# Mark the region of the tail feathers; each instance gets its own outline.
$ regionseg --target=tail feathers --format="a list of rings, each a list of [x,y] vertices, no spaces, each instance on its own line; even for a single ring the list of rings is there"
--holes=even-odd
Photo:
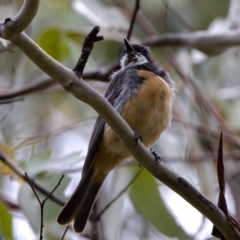
[[[97,183],[93,183],[88,190],[88,191],[77,212],[74,217],[74,221],[73,228],[75,232],[80,233],[84,230],[85,227],[90,214],[96,199],[103,182],[95,182]]]
[[[90,186],[92,178],[93,172],[93,168],[90,168],[90,169],[82,178],[74,193],[73,193],[71,197],[65,205],[59,214],[57,218],[57,222],[61,225],[66,225],[70,224],[73,219],[75,215],[78,210],[79,206],[82,205],[83,200],[84,202],[85,197],[88,192],[89,184]]]

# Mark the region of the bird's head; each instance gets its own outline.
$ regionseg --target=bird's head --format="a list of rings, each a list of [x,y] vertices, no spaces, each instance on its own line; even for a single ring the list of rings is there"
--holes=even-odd
[[[125,47],[124,47],[122,56],[120,61],[121,67],[122,68],[132,65],[140,65],[151,61],[149,48],[145,46],[136,44],[131,44],[128,40],[124,38]]]

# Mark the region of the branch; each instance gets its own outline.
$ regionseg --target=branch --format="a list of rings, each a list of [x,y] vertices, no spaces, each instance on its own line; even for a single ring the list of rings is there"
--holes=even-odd
[[[198,49],[203,52],[207,54],[212,55],[218,54],[230,47],[236,46],[240,45],[240,30],[232,31],[229,30],[223,33],[213,33],[206,31],[199,31],[187,33],[165,34],[150,37],[142,41],[142,44],[149,46],[158,46],[162,47],[169,46],[189,46]]]
[[[60,184],[64,176],[63,174],[59,181],[57,185],[54,188],[47,196],[43,201],[41,201],[37,194],[31,181],[26,172],[25,171],[25,175],[27,180],[39,203],[41,211],[40,230],[40,240],[44,239],[43,238],[43,226],[44,228],[43,221],[43,214],[45,202],[46,202],[48,198],[50,198],[53,193],[57,188]]]
[[[61,239],[62,240],[63,240],[70,226],[71,225],[68,225],[65,230]]]
[[[84,40],[82,48],[82,52],[80,57],[76,65],[73,70],[80,78],[83,76],[83,71],[85,67],[85,65],[91,52],[93,48],[94,42],[100,41],[104,39],[103,38],[102,36],[97,36],[98,32],[99,34],[100,28],[97,26],[95,26],[92,30],[87,36]]]
[[[158,33],[149,20],[144,15],[141,10],[140,8],[138,11],[137,17],[136,15],[136,20],[141,28],[149,35],[158,35]],[[118,1],[118,5],[119,4],[121,5],[123,9],[127,9],[127,11],[131,13],[132,11],[132,5],[127,1]]]
[[[108,101],[97,92],[91,88],[80,78],[72,71],[59,63],[49,56],[24,33],[21,33],[11,41],[18,47],[41,69],[65,88],[65,90],[71,93],[78,99],[90,105],[98,112],[117,135],[122,142],[131,153],[134,158],[157,178],[181,196],[210,220],[219,229],[228,240],[239,240],[240,235],[233,231],[223,212],[198,191],[188,182],[177,174],[165,167],[163,163],[156,166],[156,162],[155,158],[149,150],[141,143],[135,144],[135,134],[129,126],[115,110]]]
[[[0,202],[2,202],[12,211],[20,211],[21,209],[21,208],[16,202],[11,199],[8,198],[10,197],[3,195],[5,194],[0,193]]]
[[[39,4],[39,0],[25,0],[20,10],[16,16],[11,19],[9,18],[5,19],[5,21],[1,21],[0,24],[0,37],[6,40],[13,40],[18,34],[26,29],[29,25],[35,16],[37,12]]]
[[[0,93],[0,105],[3,101],[5,104],[5,100],[12,99],[21,96],[26,96],[24,95],[35,93],[33,92],[43,91],[53,86],[57,85],[56,81],[54,79],[48,78],[44,78],[46,79],[40,79],[25,85],[25,86],[17,90],[13,89],[7,91],[3,93]],[[84,80],[89,80],[96,79],[100,81],[106,82],[108,81],[108,77],[112,71],[112,68],[104,68],[94,71],[90,71],[83,74]]]
[[[27,181],[27,179],[23,170],[15,164],[0,150],[0,161],[1,161],[6,165],[22,179],[25,181]],[[30,179],[32,184],[34,187],[36,189],[43,194],[47,196],[49,195],[49,191],[48,191],[37,182],[33,179]],[[52,194],[53,195],[49,196],[50,199],[59,205],[62,206],[66,203],[56,196]]]
[[[219,143],[218,153],[217,162],[217,172],[219,187],[219,191],[218,206],[224,213],[226,217],[234,231],[236,231],[239,235],[240,231],[240,226],[236,220],[229,214],[228,209],[227,202],[225,196],[225,175],[224,171],[223,154],[223,147],[222,134],[221,132]],[[222,233],[217,227],[213,225],[212,233],[211,234],[216,237],[220,238],[222,240],[226,240],[226,239]]]
[[[163,0],[163,3],[165,7],[166,11],[167,11],[173,15],[175,19],[175,20],[180,22],[190,30],[193,31],[197,30],[191,26],[182,16],[177,10],[177,9],[174,8],[173,5],[170,5],[170,2],[165,0]]]
[[[46,79],[40,79],[32,83],[26,84],[23,88],[16,90],[14,89],[0,94],[0,103],[4,100],[12,99],[18,97],[23,96],[27,94],[42,90],[44,90],[49,87],[55,84],[54,80],[48,78]]]
[[[217,171],[219,187],[219,191],[218,206],[224,213],[226,216],[228,220],[229,218],[229,216],[227,204],[225,197],[225,178],[224,173],[223,154],[223,147],[222,138],[222,134],[221,132],[219,143],[218,153],[217,162]],[[222,240],[226,240],[218,228],[216,228],[213,224],[212,234],[211,232],[212,236],[214,236],[219,238]]]
[[[129,41],[132,34],[133,27],[136,19],[137,13],[139,9],[140,5],[140,0],[135,0],[135,6],[133,14],[131,21],[131,23],[128,31],[127,38]]]
[[[2,104],[8,104],[19,101],[23,101],[25,99],[21,97],[22,98],[18,98],[6,100],[0,101],[0,104],[4,105]]]

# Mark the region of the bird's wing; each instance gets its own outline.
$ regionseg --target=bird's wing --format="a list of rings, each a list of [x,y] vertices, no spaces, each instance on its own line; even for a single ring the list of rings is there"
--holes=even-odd
[[[84,164],[82,174],[83,176],[89,170],[93,163],[94,156],[101,140],[103,136],[104,131],[104,127],[106,123],[104,119],[100,116],[99,115],[95,123],[90,141],[88,149],[88,151]],[[119,70],[120,74],[114,74],[112,80],[111,80],[109,85],[104,96],[110,103],[113,106],[114,102],[119,95],[121,91],[122,86],[124,79],[124,72],[120,70],[120,72]]]

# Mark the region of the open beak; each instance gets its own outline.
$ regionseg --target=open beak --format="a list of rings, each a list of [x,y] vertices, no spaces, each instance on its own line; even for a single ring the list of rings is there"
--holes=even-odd
[[[130,42],[125,38],[124,37],[124,41],[127,51],[128,54],[133,53],[135,50]]]

